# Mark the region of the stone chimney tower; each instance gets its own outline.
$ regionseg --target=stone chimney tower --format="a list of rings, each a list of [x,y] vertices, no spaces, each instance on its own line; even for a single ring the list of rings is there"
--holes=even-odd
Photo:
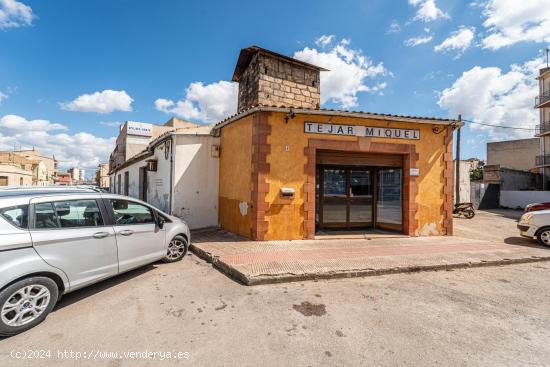
[[[291,58],[256,46],[252,46],[241,50],[233,76],[232,80],[239,83],[238,106],[238,113],[258,105],[315,109],[320,108],[320,71],[326,71],[326,69]]]

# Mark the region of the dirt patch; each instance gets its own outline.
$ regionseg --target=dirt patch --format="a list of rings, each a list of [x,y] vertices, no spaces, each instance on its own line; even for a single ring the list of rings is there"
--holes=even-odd
[[[313,304],[309,302],[303,302],[299,305],[293,305],[293,308],[305,316],[322,316],[326,314],[326,308],[324,304]]]

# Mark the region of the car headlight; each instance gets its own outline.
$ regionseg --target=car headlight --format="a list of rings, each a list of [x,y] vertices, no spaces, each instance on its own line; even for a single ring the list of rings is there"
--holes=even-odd
[[[528,223],[533,216],[533,214],[527,213],[529,214],[525,214],[521,217],[520,222],[527,223]]]

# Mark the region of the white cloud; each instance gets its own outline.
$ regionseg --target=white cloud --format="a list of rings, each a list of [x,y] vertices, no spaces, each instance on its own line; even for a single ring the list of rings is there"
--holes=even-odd
[[[132,111],[132,105],[133,99],[124,91],[104,90],[104,91],[91,94],[85,94],[78,97],[70,102],[64,102],[60,103],[61,108],[68,111],[89,112],[94,112],[104,114],[110,113],[114,111]]]
[[[52,123],[46,120],[27,120],[24,118],[17,115],[6,115],[0,118],[0,126],[2,129],[2,131],[8,131],[14,133],[23,132],[30,129],[33,130],[47,131],[56,130],[67,130],[67,127],[61,124],[56,123]]]
[[[176,102],[166,99],[160,98],[155,101],[155,106],[157,110],[170,114],[174,114],[187,119],[196,120],[207,123],[218,121],[236,112],[237,106],[238,88],[238,84],[226,81],[221,81],[205,85],[201,82],[192,82],[186,90],[186,94],[184,99]]]
[[[426,23],[439,19],[444,18],[449,18],[448,14],[447,14],[437,7],[435,0],[408,0],[409,4],[413,6],[418,8],[415,16],[412,20],[419,20]]]
[[[462,26],[458,30],[454,32],[447,38],[433,49],[437,52],[458,51],[459,55],[461,54],[472,45],[475,35],[475,27],[467,27]]]
[[[84,132],[77,133],[72,135],[61,131],[67,130],[66,126],[45,120],[28,120],[23,117],[15,115],[6,115],[0,118],[0,150],[11,150],[15,146],[20,146],[24,149],[34,147],[42,153],[48,156],[54,155],[59,162],[61,168],[67,168],[75,166],[90,170],[96,169],[98,164],[107,162],[110,154],[115,145],[116,137],[103,138]]]
[[[120,127],[121,123],[122,122],[116,121],[99,121],[100,125],[111,127]]]
[[[34,17],[31,7],[24,4],[15,0],[0,0],[0,29],[16,28],[31,25]]]
[[[333,35],[322,35],[322,36],[318,38],[315,42],[316,45],[320,47],[325,47],[332,43],[333,40],[335,36]]]
[[[396,21],[392,21],[386,33],[389,34],[393,34],[398,33],[401,31],[401,27],[399,23]]]
[[[528,41],[541,42],[550,42],[550,3],[546,0],[491,0],[486,5],[483,13],[486,18],[483,24],[488,30],[488,34],[482,41],[483,47],[494,50],[520,42]]]
[[[538,82],[535,78],[538,74],[538,69],[542,66],[539,60],[535,59],[520,65],[511,65],[510,70],[505,73],[498,67],[484,67],[476,66],[465,72],[448,88],[441,92],[438,103],[440,107],[448,111],[450,116],[455,117],[460,113],[464,118],[478,122],[497,125],[530,128],[534,128],[538,122],[539,112],[533,108],[535,97],[538,93]],[[472,124],[468,126],[475,130],[486,132],[491,139],[498,140],[533,136],[535,132],[509,129],[495,128]]]
[[[357,105],[357,94],[361,92],[378,92],[386,86],[386,83],[380,82],[370,85],[367,84],[367,79],[373,79],[379,77],[391,75],[382,62],[375,64],[360,50],[349,48],[350,40],[343,39],[331,49],[326,51],[320,51],[316,49],[307,47],[300,51],[294,53],[294,58],[329,69],[330,71],[321,72],[321,104],[329,101],[340,104],[344,108],[349,107],[353,107]]]
[[[433,36],[429,35],[430,36],[418,37],[413,37],[408,39],[404,41],[404,44],[409,47],[413,47],[424,44],[430,42],[433,38]]]
[[[8,95],[1,92],[0,93],[0,103],[8,97]]]

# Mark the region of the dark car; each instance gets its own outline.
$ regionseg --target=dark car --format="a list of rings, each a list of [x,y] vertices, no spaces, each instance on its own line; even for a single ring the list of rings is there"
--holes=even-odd
[[[550,210],[550,202],[544,202],[542,203],[536,203],[528,204],[525,208],[525,212],[539,211],[542,210]]]

